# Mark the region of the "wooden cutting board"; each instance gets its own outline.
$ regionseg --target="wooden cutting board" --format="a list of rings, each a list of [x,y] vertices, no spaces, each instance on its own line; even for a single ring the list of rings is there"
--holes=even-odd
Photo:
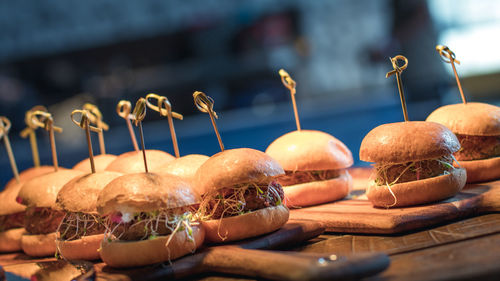
[[[290,218],[296,220],[313,221],[322,223],[327,231],[331,232],[354,233],[393,234],[419,229],[462,218],[500,211],[500,181],[468,185],[457,195],[445,201],[424,205],[412,207],[386,209],[373,207],[364,194],[363,185],[366,186],[371,168],[358,168],[353,171],[354,189],[350,196],[343,200],[327,204],[291,210]]]

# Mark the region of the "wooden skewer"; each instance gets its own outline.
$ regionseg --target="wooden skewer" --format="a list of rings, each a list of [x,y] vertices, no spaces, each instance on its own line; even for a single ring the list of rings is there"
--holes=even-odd
[[[11,167],[13,173],[17,183],[21,183],[20,182],[19,174],[15,159],[10,142],[9,138],[8,137],[8,133],[11,127],[11,123],[9,119],[8,118],[4,116],[0,116],[0,138],[4,137],[3,138],[6,149],[10,163]]]
[[[62,128],[58,127],[53,124],[54,122],[51,114],[47,112],[41,111],[33,111],[30,115],[31,122],[37,126],[43,128],[49,132],[50,143],[52,152],[52,157],[54,169],[57,173],[58,169],[58,163],[56,146],[54,132],[62,132]]]
[[[452,67],[456,80],[458,88],[464,105],[465,104],[467,103],[466,98],[461,85],[457,72],[455,65],[455,63],[460,64],[460,61],[456,59],[454,52],[450,50],[447,46],[442,45],[438,45],[436,46],[436,50],[440,55],[442,60],[447,63],[450,63]]]
[[[83,110],[87,110],[88,112],[88,118],[90,122],[91,123],[96,125],[96,127],[101,129],[99,133],[98,134],[99,143],[100,147],[100,153],[102,154],[106,154],[105,144],[103,131],[108,131],[109,127],[106,123],[102,121],[103,116],[98,107],[92,104],[88,103],[87,103],[83,105]]]
[[[139,150],[135,134],[130,120],[132,116],[131,115],[131,104],[130,102],[125,100],[121,100],[117,105],[116,111],[119,116],[125,119],[133,145],[135,151],[139,151]]]
[[[31,119],[31,113],[34,111],[42,111],[46,112],[48,111],[46,107],[41,105],[37,105],[32,108],[26,112],[25,117],[25,122],[27,126],[26,128],[21,131],[20,136],[23,138],[29,137],[30,144],[32,152],[32,155],[34,167],[39,167],[40,165],[40,161],[38,148],[36,134],[36,129],[39,127],[34,124],[33,123]]]
[[[92,131],[98,133],[102,132],[102,128],[95,127],[90,125],[89,114],[90,113],[86,110],[74,110],[71,114],[71,118],[72,122],[81,128],[85,130],[88,147],[90,166],[91,164],[91,169],[92,173],[96,173],[94,157],[91,140],[90,131]],[[75,119],[75,114],[81,114],[81,117],[79,121]]]
[[[281,75],[281,80],[284,86],[289,89],[292,101],[292,102],[295,118],[297,129],[299,132],[301,129],[300,120],[299,118],[296,101],[295,97],[296,91],[296,83],[284,69],[280,69],[279,72],[280,77]]]
[[[402,82],[401,77],[401,72],[407,68],[408,62],[407,58],[401,55],[398,55],[392,58],[389,58],[391,62],[394,69],[394,70],[390,71],[386,74],[386,78],[387,78],[395,74],[396,74],[396,76],[401,103],[405,122],[409,121],[406,104],[405,99]],[[401,66],[398,65],[398,60],[401,60],[405,63]]]
[[[217,114],[213,109],[214,102],[212,98],[208,96],[204,93],[199,91],[195,91],[193,94],[194,102],[198,110],[205,113],[208,113],[209,115],[215,132],[222,152],[223,150],[224,152],[224,145],[222,141],[216,124],[215,119],[219,119],[218,118]]]
[[[140,138],[143,157],[145,169],[145,172],[148,173],[147,159],[146,156],[144,138],[142,124],[142,122],[146,115],[146,101],[144,98],[140,98],[136,103],[132,114],[134,117],[134,124],[139,127]]]

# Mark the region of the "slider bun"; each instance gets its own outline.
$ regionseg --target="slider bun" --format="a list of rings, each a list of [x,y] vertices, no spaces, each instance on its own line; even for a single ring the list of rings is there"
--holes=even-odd
[[[442,124],[449,128],[453,133],[464,135],[487,136],[496,136],[500,135],[500,107],[494,105],[474,102],[470,102],[466,104],[461,103],[442,106],[434,111],[427,117],[427,121],[430,121]]]
[[[32,234],[28,234],[26,233],[22,235],[21,240],[21,245],[22,249],[26,254],[30,256],[37,257],[54,256],[56,252],[56,246],[55,242],[56,238],[56,231],[48,234],[40,234],[36,235]]]
[[[353,164],[353,159],[351,151],[339,140],[325,132],[308,130],[302,130],[288,133],[278,138],[267,148],[266,153],[280,163],[284,170],[293,171],[324,170],[343,169],[349,167]]]
[[[233,186],[237,184],[252,182],[259,182],[268,181],[273,178],[285,174],[279,163],[268,155],[260,151],[248,148],[239,148],[237,149],[231,149],[220,152],[214,155],[203,164],[201,165],[196,174],[197,187],[200,194],[204,194],[211,191]]]
[[[73,260],[83,259],[84,260],[96,260],[100,258],[98,250],[100,247],[101,242],[104,238],[104,234],[99,234],[95,235],[83,236],[79,239],[70,241],[57,239],[55,242],[58,250],[61,255],[64,259]]]
[[[23,228],[14,228],[5,231],[1,231],[0,234],[0,252],[13,252],[21,250],[21,237],[24,232],[25,234],[25,229]]]
[[[471,183],[484,182],[494,180],[500,178],[500,157],[496,157],[492,158],[466,161],[464,160],[459,161],[461,166],[466,169],[467,175],[467,183]]]
[[[376,185],[374,181],[371,182],[366,192],[367,197],[375,207],[381,207],[385,208],[392,207],[401,207],[417,205],[439,201],[453,196],[459,192],[464,187],[466,180],[466,170],[458,168],[460,169],[454,169],[450,174],[419,180],[397,184],[395,184],[390,187],[397,200],[396,204],[394,205],[395,200],[386,185]]]
[[[64,185],[57,195],[56,204],[65,211],[73,212],[96,213],[96,202],[99,194],[106,185],[114,179],[122,175],[121,173],[107,171],[98,172],[79,176],[73,179]]]
[[[106,167],[106,170],[124,173],[136,173],[145,172],[144,162],[143,157],[142,151],[129,151],[131,152],[124,153],[120,155]],[[163,167],[169,162],[176,158],[165,152],[158,150],[146,150],[146,156],[148,167],[148,172],[160,173],[163,171]]]
[[[187,155],[176,159],[166,164],[163,169],[162,174],[168,174],[180,177],[185,180],[192,181],[194,179],[196,172],[201,165],[207,161],[209,157],[205,155],[195,154],[190,154],[192,155]]]
[[[364,138],[361,144],[360,151],[360,158],[362,161],[379,163],[402,163],[410,161],[419,161],[437,158],[454,153],[460,149],[460,144],[456,136],[448,129],[444,126],[440,124],[432,122],[416,121],[403,122],[384,124],[379,126],[370,131]]]
[[[116,211],[123,212],[147,212],[165,209],[173,209],[193,205],[200,202],[200,198],[198,194],[194,192],[189,184],[178,177],[167,175],[160,175],[152,173],[138,173],[134,174],[128,174],[116,178],[107,185],[100,193],[97,200],[97,210],[102,216]]]
[[[104,171],[109,165],[110,163],[114,161],[117,157],[116,155],[106,154],[99,154],[101,155],[94,156],[94,160],[95,168],[96,172],[100,171]],[[91,173],[91,167],[90,160],[91,159],[87,158],[77,163],[74,167],[73,165],[73,169],[80,170],[87,173]]]
[[[23,183],[31,179],[41,175],[49,173],[54,171],[54,167],[52,166],[40,166],[38,167],[32,167],[25,170],[20,173],[19,174],[20,182]],[[12,178],[6,185],[4,189],[5,190],[9,189],[12,186],[17,184],[16,178]],[[59,167],[59,169],[64,169],[66,168]]]

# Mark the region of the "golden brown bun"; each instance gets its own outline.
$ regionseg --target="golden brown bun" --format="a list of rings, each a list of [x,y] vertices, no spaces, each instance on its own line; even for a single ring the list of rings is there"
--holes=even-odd
[[[461,160],[459,162],[462,167],[466,169],[467,175],[467,183],[485,182],[488,181],[495,180],[500,178],[500,157],[495,157],[493,158],[467,161]]]
[[[145,172],[144,162],[143,155],[142,151],[131,151],[120,155],[106,167],[106,170],[124,173],[136,173]],[[148,167],[148,171],[152,173],[160,173],[163,171],[163,167],[169,162],[176,158],[165,152],[158,150],[146,150],[146,156]]]
[[[372,181],[367,190],[366,195],[373,205],[377,207],[402,207],[429,203],[442,200],[453,196],[459,192],[464,187],[466,180],[466,170],[458,168],[460,169],[454,169],[450,174],[414,181],[397,184],[391,186],[391,189],[397,199],[396,205],[392,205],[396,202],[386,185],[378,186]]]
[[[346,197],[352,189],[352,179],[346,169],[339,176],[339,177],[328,180],[321,181],[317,181],[287,186],[283,187],[285,192],[286,204],[289,207],[302,207],[320,204],[323,203],[335,201]]]
[[[330,135],[324,132],[308,130],[302,130],[288,133],[278,138],[266,148],[266,153],[280,163],[284,170],[291,171],[326,170],[349,168],[353,163],[352,153],[341,141]]]
[[[37,167],[32,167],[25,170],[20,173],[19,174],[19,178],[21,183],[23,183],[31,179],[41,175],[49,173],[54,171],[54,167],[52,166],[41,166]],[[13,177],[6,185],[4,189],[8,189],[10,186],[18,184],[17,183],[17,181]],[[66,169],[61,167],[60,167],[60,169]]]
[[[198,170],[196,174],[196,186],[200,194],[204,194],[210,191],[232,186],[236,184],[251,182],[262,182],[284,174],[283,170],[279,163],[268,155],[260,151],[248,148],[241,148],[237,149],[232,149],[217,153],[208,159]]]
[[[441,124],[431,122],[417,121],[410,121],[408,122],[403,122],[384,124],[377,127],[370,131],[364,138],[361,144],[360,151],[360,160],[368,162],[385,163],[401,163],[411,161],[418,161],[436,158],[454,153],[460,149],[460,144],[457,138],[451,131]]]
[[[114,161],[117,157],[116,155],[106,154],[99,154],[101,155],[94,156],[94,163],[96,172],[99,171],[103,171],[108,167],[110,163]],[[91,173],[91,166],[89,158],[87,158],[77,163],[74,167],[73,165],[73,169],[80,170],[87,173]]]
[[[280,228],[288,221],[289,215],[289,211],[287,207],[282,205],[264,208],[244,214],[215,220],[202,221],[202,225],[205,229],[207,242],[216,243],[235,241],[247,238],[254,237],[274,231]]]
[[[102,240],[101,248],[99,252],[102,260],[109,266],[118,268],[125,267],[131,267],[140,266],[163,262],[176,259],[194,251],[204,242],[204,229],[198,226],[192,226],[193,232],[194,242],[189,240],[185,231],[177,231],[167,246],[167,242],[170,236],[160,236],[152,240],[130,241],[112,241]]]
[[[134,174],[129,174],[116,178],[107,185],[100,193],[97,202],[97,210],[102,216],[117,211],[124,213],[147,212],[162,209],[170,209],[193,205],[200,202],[200,197],[192,188],[189,184],[178,177],[167,175],[160,175],[152,173],[138,173]]]
[[[466,104],[456,104],[448,105],[438,108],[427,117],[427,121],[430,121],[442,124],[449,128],[453,132],[457,134],[483,136],[495,136],[500,135],[500,107],[493,105],[482,103],[470,102]]]
[[[37,257],[54,256],[56,251],[56,246],[55,242],[56,238],[56,232],[51,233],[35,235],[31,234],[23,234],[21,238],[21,245],[22,249],[26,254],[30,256]]]
[[[24,232],[25,234],[25,229],[23,228],[13,228],[15,229],[10,229],[5,231],[1,231],[0,234],[0,252],[9,252],[20,251],[21,249],[21,237]]]
[[[163,169],[162,174],[168,174],[180,177],[185,180],[189,181],[193,181],[197,170],[204,163],[210,158],[206,155],[194,154],[190,154],[192,155],[187,155],[176,159],[166,164]]]
[[[61,188],[68,182],[74,178],[83,174],[85,174],[82,171],[65,169],[60,169],[60,170],[39,176],[26,182],[22,187],[18,195],[18,197],[22,200],[22,204],[27,206],[42,207],[49,207],[57,209],[56,200],[57,195]]]
[[[64,210],[72,212],[97,213],[96,202],[99,194],[104,187],[115,178],[124,175],[118,172],[102,171],[99,172],[78,176],[64,185],[57,195],[56,204]]]
[[[104,238],[104,234],[96,234],[98,235],[83,236],[81,239],[69,241],[66,241],[58,239],[55,241],[57,249],[61,255],[64,259],[73,260],[96,260],[100,258],[98,251],[100,247],[101,242]]]

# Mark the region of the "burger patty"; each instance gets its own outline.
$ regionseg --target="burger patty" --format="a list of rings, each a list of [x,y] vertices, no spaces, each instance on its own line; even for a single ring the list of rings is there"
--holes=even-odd
[[[383,164],[385,165],[377,164],[375,165],[376,173],[376,177],[375,182],[379,185],[394,184],[408,182],[430,178],[442,175],[453,170],[453,158],[450,156],[445,156],[440,158],[428,160],[409,162],[398,164]]]
[[[44,207],[29,207],[26,209],[26,213],[24,222],[24,226],[27,232],[31,234],[46,234],[51,233],[57,231],[58,227],[65,215],[64,211],[57,211],[50,208]]]
[[[474,160],[485,159],[500,156],[500,136],[478,136],[464,135],[456,134],[457,137],[461,145],[461,149],[454,154],[457,160]]]
[[[0,232],[3,231],[16,228],[22,228],[24,225],[24,220],[25,212],[19,212],[13,214],[0,216]]]
[[[82,213],[68,213],[63,219],[59,228],[60,237],[61,239],[70,241],[79,239],[83,236],[87,236],[101,234],[105,232],[106,228],[102,220],[99,215],[88,214]]]
[[[239,215],[248,212],[282,204],[284,197],[284,192],[282,187],[278,182],[274,181],[267,185],[265,184],[249,184],[247,188],[243,188],[239,186],[235,188],[225,188],[218,190],[216,194],[212,194],[204,212],[211,215],[210,219],[219,219],[223,217],[229,217]]]
[[[285,171],[286,174],[278,178],[279,183],[284,186],[306,183],[316,181],[322,181],[331,179],[339,177],[342,170],[316,170],[312,171]]]

